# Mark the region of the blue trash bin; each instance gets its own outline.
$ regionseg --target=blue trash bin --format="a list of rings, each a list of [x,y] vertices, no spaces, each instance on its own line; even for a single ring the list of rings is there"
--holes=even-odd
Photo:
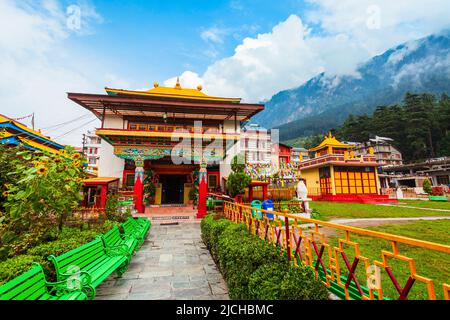
[[[274,205],[272,201],[273,200],[265,200],[262,204],[262,209],[269,211],[274,211]],[[268,219],[272,219],[274,218],[274,214],[271,214],[267,213],[266,215]]]
[[[257,200],[253,200],[251,204],[252,208],[259,209],[261,209],[262,205],[261,201]],[[262,218],[262,213],[261,211],[253,210],[251,210],[253,218],[260,219]]]

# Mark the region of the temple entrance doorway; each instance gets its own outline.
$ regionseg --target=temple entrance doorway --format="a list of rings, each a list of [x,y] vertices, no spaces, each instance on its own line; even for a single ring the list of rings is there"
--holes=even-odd
[[[187,181],[186,175],[160,175],[159,180],[162,186],[162,204],[183,204],[184,200],[183,201],[184,193],[184,185]]]

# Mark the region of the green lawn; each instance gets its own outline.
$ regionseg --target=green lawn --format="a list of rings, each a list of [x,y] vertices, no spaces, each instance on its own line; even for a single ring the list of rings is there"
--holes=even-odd
[[[320,219],[324,220],[328,220],[332,218],[379,218],[402,217],[436,216],[450,216],[450,212],[444,212],[430,211],[418,209],[376,205],[372,204],[365,204],[345,203],[329,202],[315,201],[310,204],[311,208],[316,210],[321,214]]]
[[[434,201],[414,200],[400,200],[397,205],[404,205],[417,207],[428,208],[439,209],[443,209],[450,210],[450,201],[444,202],[438,201]]]
[[[415,260],[416,264],[417,273],[422,276],[433,279],[436,293],[438,299],[443,299],[442,283],[450,284],[450,255],[443,253],[411,246],[407,245],[399,245],[399,253]],[[449,235],[450,225],[450,220],[436,220],[434,221],[422,221],[406,224],[390,225],[368,228],[368,229],[420,239],[443,244],[450,245],[450,239]],[[351,236],[351,240],[359,243],[361,254],[371,260],[381,261],[381,250],[392,251],[390,242],[369,237],[363,236]],[[409,269],[407,264],[395,259],[390,261],[393,272],[402,287],[404,286],[409,275]],[[384,292],[384,296],[396,299],[398,294],[393,285],[386,272],[382,270],[381,275],[382,285]],[[420,282],[416,281],[408,297],[410,299],[427,299],[427,297],[425,285]],[[364,269],[360,264],[357,269],[358,279],[362,285],[366,286],[365,280]],[[351,248],[346,250],[351,264],[353,260],[353,256]],[[338,237],[334,236],[329,239],[330,243],[336,246]],[[347,270],[344,262],[340,259],[340,264],[341,270]]]

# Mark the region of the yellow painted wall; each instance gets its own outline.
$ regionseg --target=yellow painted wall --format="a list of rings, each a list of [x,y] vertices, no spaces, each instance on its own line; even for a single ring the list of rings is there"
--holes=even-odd
[[[192,184],[190,183],[185,183],[184,186],[184,193],[183,200],[184,198],[184,203],[186,206],[189,202],[189,193],[192,187]]]
[[[320,193],[320,182],[319,169],[317,168],[313,168],[311,169],[301,170],[301,179],[305,179],[308,190],[309,195],[316,195]]]
[[[155,202],[155,205],[161,205],[162,197],[162,185],[160,184],[156,184]]]

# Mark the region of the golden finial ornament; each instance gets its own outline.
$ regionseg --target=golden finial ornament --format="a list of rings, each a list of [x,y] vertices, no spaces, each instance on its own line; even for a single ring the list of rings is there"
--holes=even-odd
[[[159,87],[159,83],[158,82],[154,82],[153,87],[154,85],[154,89],[155,88]]]
[[[198,91],[202,91],[203,87],[200,85],[198,85],[197,88]]]
[[[181,86],[179,77],[177,77],[177,81],[175,87],[177,89],[181,89]]]

